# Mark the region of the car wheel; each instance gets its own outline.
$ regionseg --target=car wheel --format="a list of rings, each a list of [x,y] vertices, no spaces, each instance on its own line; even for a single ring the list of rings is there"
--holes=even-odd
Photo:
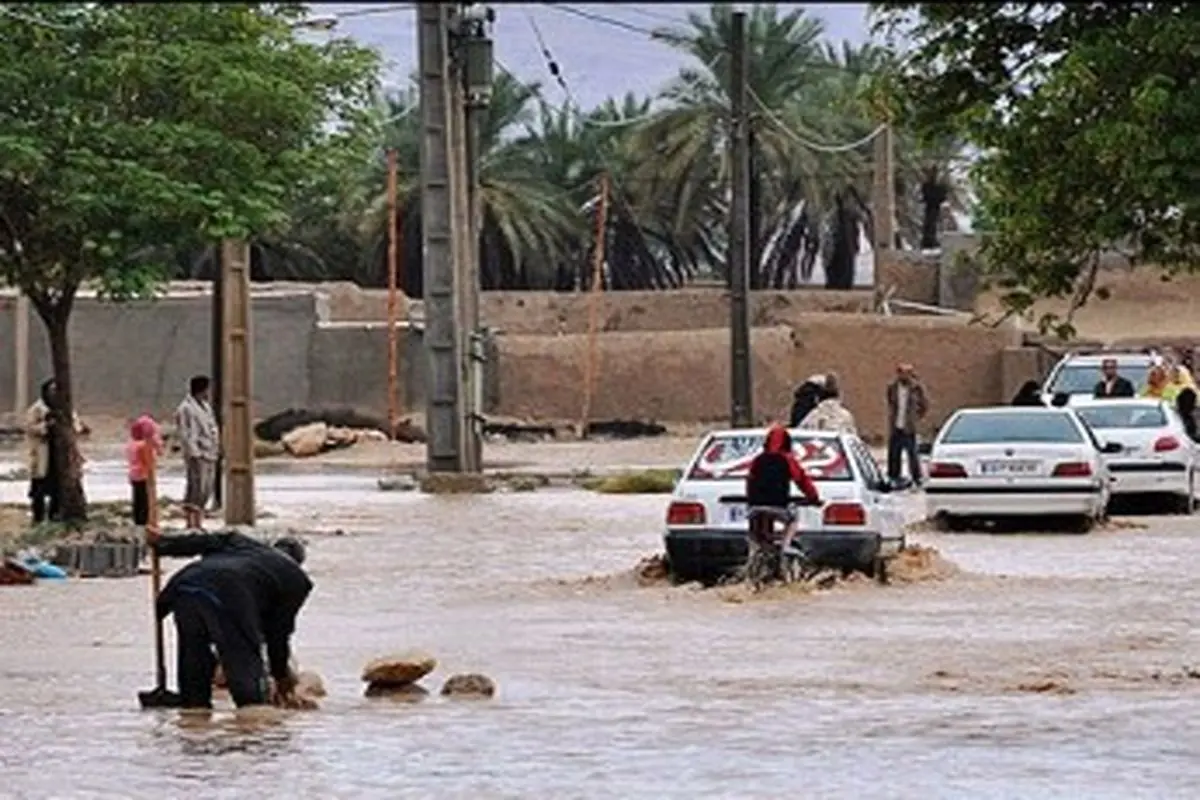
[[[1069,528],[1070,532],[1080,534],[1088,534],[1093,530],[1097,522],[1096,517],[1089,515],[1084,515],[1070,519]]]
[[[941,514],[937,519],[937,528],[944,532],[951,532],[955,533],[964,532],[970,529],[969,519],[963,517],[947,514]]]

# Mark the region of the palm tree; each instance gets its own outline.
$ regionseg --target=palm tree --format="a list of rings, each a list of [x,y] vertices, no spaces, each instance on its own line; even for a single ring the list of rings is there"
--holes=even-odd
[[[798,9],[783,13],[773,5],[758,5],[748,15],[746,34],[752,146],[752,249],[756,254],[752,283],[756,286],[796,281],[797,271],[807,272],[819,246],[820,210],[831,207],[840,187],[838,176],[854,158],[828,155],[803,146],[801,139],[832,139],[840,125],[829,111],[829,68],[822,49],[823,24]],[[660,35],[694,57],[702,66],[682,70],[677,80],[663,95],[670,107],[638,132],[642,150],[648,154],[645,180],[657,182],[656,200],[661,207],[674,209],[674,235],[709,265],[722,265],[730,165],[724,152],[730,113],[731,76],[728,54],[733,11],[728,4],[712,4],[707,15],[690,14],[687,32],[664,32]]]
[[[480,240],[481,282],[485,289],[507,287],[550,288],[555,285],[561,265],[568,258],[584,220],[571,209],[566,189],[547,180],[529,145],[527,128],[536,120],[539,85],[525,84],[503,71],[496,75],[490,105],[483,115],[479,135],[479,177],[483,224]],[[419,173],[420,122],[418,113],[401,113],[415,106],[417,91],[411,88],[388,99],[386,112],[391,118],[377,162],[364,180],[373,191],[362,218],[361,232],[374,253],[369,283],[378,286],[386,264],[386,181],[384,151],[389,146],[397,149],[398,173],[398,203],[403,210],[398,216],[404,263],[403,288],[409,296],[419,297],[423,295]]]

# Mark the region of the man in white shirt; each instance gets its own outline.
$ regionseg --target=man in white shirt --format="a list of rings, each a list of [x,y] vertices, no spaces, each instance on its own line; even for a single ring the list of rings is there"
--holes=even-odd
[[[186,474],[185,493],[183,505],[186,524],[189,529],[202,529],[205,508],[213,494],[216,479],[216,465],[220,450],[219,430],[209,399],[210,381],[208,376],[195,376],[190,380],[189,393],[180,404],[175,415],[176,428],[185,462]]]

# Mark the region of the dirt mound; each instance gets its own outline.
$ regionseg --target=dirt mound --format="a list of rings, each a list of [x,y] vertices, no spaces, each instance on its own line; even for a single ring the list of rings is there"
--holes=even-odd
[[[888,564],[888,577],[894,583],[913,583],[934,580],[941,580],[957,575],[961,571],[955,564],[944,557],[937,548],[915,544],[910,544],[901,550],[897,556]]]

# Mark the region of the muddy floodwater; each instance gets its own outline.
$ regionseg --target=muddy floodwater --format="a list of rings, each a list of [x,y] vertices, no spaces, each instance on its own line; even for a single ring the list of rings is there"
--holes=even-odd
[[[659,547],[663,497],[612,497],[567,490],[452,498],[378,492],[371,476],[262,477],[261,505],[279,516],[270,522],[327,530],[310,538],[310,566],[317,588],[301,617],[295,643],[300,665],[323,674],[330,692],[319,712],[249,716],[224,711],[208,719],[137,710],[136,692],[154,683],[148,579],[80,580],[0,589],[0,798],[310,797],[315,798],[776,798],[780,797],[1163,798],[1192,796],[1200,781],[1200,671],[1200,637],[1196,631],[1200,525],[1182,517],[1147,517],[1086,536],[913,535],[961,568],[955,575],[886,587],[855,583],[824,592],[747,593],[637,584],[631,567]],[[410,646],[432,651],[441,665],[425,682],[434,691],[451,672],[484,671],[500,685],[493,701],[363,699],[359,671],[372,657]],[[90,477],[93,498],[122,496],[120,475]],[[24,485],[3,484],[0,499],[19,500]]]

